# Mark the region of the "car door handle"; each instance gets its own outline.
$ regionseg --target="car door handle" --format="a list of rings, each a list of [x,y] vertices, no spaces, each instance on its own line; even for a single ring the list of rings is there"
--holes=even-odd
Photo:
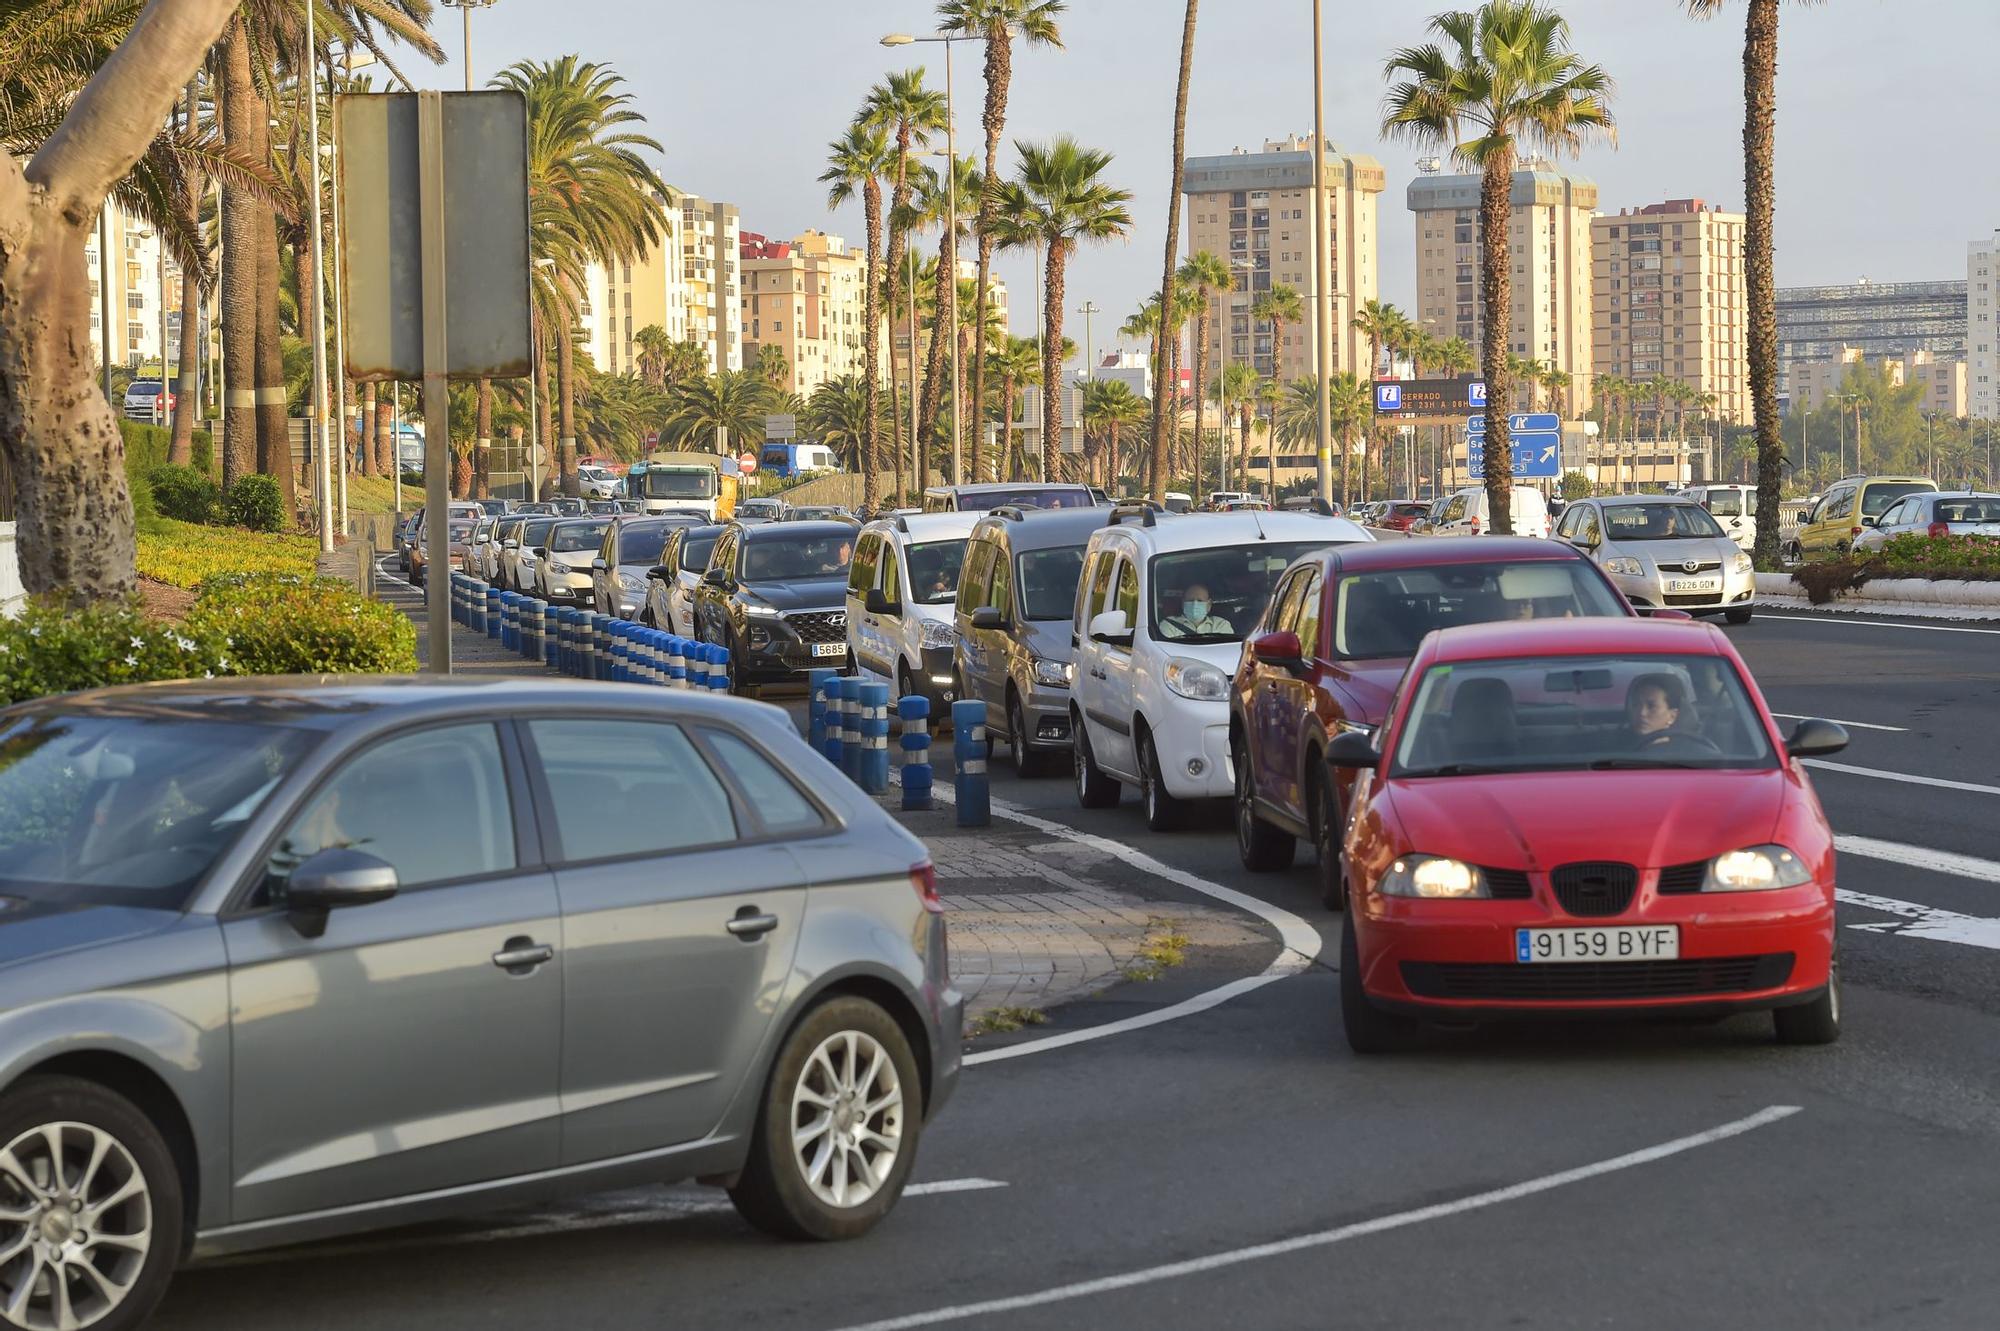
[[[493,965],[516,975],[525,975],[554,958],[555,950],[552,945],[537,943],[526,935],[507,939],[502,949],[491,956]]]
[[[755,907],[746,907],[725,923],[726,930],[738,938],[751,941],[776,928],[780,922],[776,915],[755,913]]]

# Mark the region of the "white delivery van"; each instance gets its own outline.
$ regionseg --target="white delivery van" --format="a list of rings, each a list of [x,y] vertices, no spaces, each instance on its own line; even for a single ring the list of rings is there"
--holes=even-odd
[[[1426,534],[1440,536],[1488,534],[1493,531],[1488,496],[1483,487],[1466,487],[1452,493],[1434,513]],[[1530,487],[1515,485],[1509,490],[1513,535],[1547,538],[1550,533],[1550,521],[1546,502],[1541,492]]]
[[[1743,550],[1750,550],[1754,546],[1756,534],[1756,488],[1750,485],[1717,483],[1690,486],[1681,492],[1683,496],[1694,500],[1706,508],[1727,535]]]

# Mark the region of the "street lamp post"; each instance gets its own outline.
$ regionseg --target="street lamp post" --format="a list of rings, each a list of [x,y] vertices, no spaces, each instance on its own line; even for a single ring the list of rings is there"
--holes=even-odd
[[[473,9],[491,7],[497,0],[438,0],[444,6],[460,9],[462,17],[462,62],[464,66],[464,90],[473,91],[473,73],[470,52],[470,15]]]
[[[1317,476],[1319,497],[1330,502],[1332,481],[1332,436],[1329,399],[1332,370],[1333,315],[1331,298],[1332,282],[1329,254],[1329,219],[1326,203],[1322,0],[1313,0],[1313,57],[1314,111],[1312,238],[1315,281],[1314,327],[1317,388]],[[1349,462],[1343,457],[1343,476]]]
[[[1087,301],[1077,311],[1086,318],[1086,328],[1084,377],[1089,378],[1093,377],[1092,370],[1094,363],[1092,320],[1094,315],[1102,311],[1091,301]]]
[[[308,91],[309,161],[311,165],[309,261],[312,300],[301,302],[301,314],[309,311],[312,322],[312,359],[313,435],[318,484],[319,541],[322,554],[334,549],[334,504],[328,412],[325,319],[322,307],[325,291],[322,244],[321,171],[321,149],[318,122],[318,81],[316,74],[314,12],[317,6],[310,3],[305,6],[305,79]]]
[[[946,171],[947,247],[950,270],[947,276],[947,305],[944,321],[950,340],[949,349],[952,380],[952,484],[962,483],[962,383],[959,350],[957,297],[957,235],[958,225],[956,191],[955,111],[954,107],[952,45],[959,37],[949,34],[920,37],[904,33],[891,33],[880,40],[884,47],[895,47],[918,43],[942,43],[945,50],[947,117]]]

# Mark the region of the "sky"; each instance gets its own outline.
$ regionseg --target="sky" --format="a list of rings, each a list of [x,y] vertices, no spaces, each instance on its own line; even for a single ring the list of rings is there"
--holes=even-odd
[[[2000,229],[2000,118],[1994,111],[1992,53],[2000,47],[2000,0],[1834,0],[1826,5],[1785,4],[1781,20],[1777,141],[1777,277],[1780,285],[1965,278],[1967,242]],[[934,9],[920,0],[778,0],[719,4],[672,0],[500,0],[471,14],[474,77],[481,82],[506,63],[574,53],[623,73],[663,152],[659,167],[674,186],[739,206],[743,229],[781,238],[820,228],[862,243],[859,207],[829,213],[818,177],[832,141],[883,72],[922,63],[932,84],[943,84],[942,46],[880,47],[882,34],[932,27]],[[1044,140],[1064,132],[1115,155],[1107,176],[1134,194],[1131,237],[1079,252],[1068,269],[1070,310],[1095,301],[1098,347],[1160,282],[1170,177],[1172,115],[1183,7],[1176,0],[1072,0],[1062,20],[1064,49],[1016,49],[1007,139]],[[1677,0],[1560,0],[1578,54],[1603,66],[1616,82],[1617,144],[1593,143],[1564,167],[1598,181],[1603,211],[1695,196],[1735,211],[1742,207],[1742,0],[1711,21],[1690,20]],[[1220,154],[1312,128],[1311,7],[1307,0],[1207,0],[1200,10],[1187,129],[1189,156]],[[1440,0],[1326,0],[1326,129],[1339,148],[1378,157],[1388,178],[1380,203],[1381,297],[1409,309],[1414,303],[1415,234],[1404,193],[1421,151],[1379,136],[1383,60],[1392,49],[1421,41]],[[982,154],[980,48],[954,46],[960,155]],[[462,87],[460,15],[440,8],[437,31],[451,58],[444,67],[399,60],[418,86]],[[1032,333],[1030,259],[1002,259],[1017,333]],[[1081,341],[1082,321],[1071,313],[1065,332]]]

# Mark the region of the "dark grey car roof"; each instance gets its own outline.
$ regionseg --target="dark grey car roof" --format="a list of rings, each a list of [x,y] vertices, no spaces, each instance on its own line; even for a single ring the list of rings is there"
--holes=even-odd
[[[762,524],[742,527],[743,538],[749,542],[776,541],[789,541],[807,537],[840,535],[851,537],[856,534],[853,524],[843,521],[827,520],[773,524]]]
[[[1700,502],[1688,496],[1663,494],[1655,495],[1641,494],[1598,496],[1593,501],[1605,506],[1628,506],[1640,504],[1677,504],[1700,507]]]
[[[1009,547],[1016,552],[1086,544],[1091,533],[1109,523],[1113,510],[1107,507],[1056,509],[1024,509],[1019,517],[988,514],[974,528],[971,538],[976,539],[998,532],[1005,533]]]

